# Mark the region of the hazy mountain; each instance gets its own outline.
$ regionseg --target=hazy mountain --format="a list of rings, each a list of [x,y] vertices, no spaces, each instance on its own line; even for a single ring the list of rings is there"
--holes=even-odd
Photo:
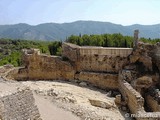
[[[75,21],[77,22],[59,24],[57,23],[49,23],[41,24],[34,26],[32,26],[27,24],[19,23],[21,24],[9,25],[0,25],[0,38],[26,39],[33,40],[65,40],[66,38],[67,37],[73,34],[73,35],[86,34],[95,34],[114,33],[120,33],[124,35],[126,35],[133,36],[133,32],[135,29],[139,29],[140,31],[140,37],[153,38],[160,38],[160,24],[152,25],[141,25],[137,24],[129,26],[124,26],[107,22],[87,21]]]

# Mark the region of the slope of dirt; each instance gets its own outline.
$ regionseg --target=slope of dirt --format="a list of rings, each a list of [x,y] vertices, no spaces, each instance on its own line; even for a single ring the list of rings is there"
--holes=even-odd
[[[21,83],[30,87],[35,93],[36,103],[43,115],[42,116],[46,117],[53,116],[48,112],[56,110],[55,111],[53,115],[56,115],[60,117],[55,120],[65,120],[64,119],[64,117],[71,117],[70,120],[76,120],[80,119],[78,117],[79,117],[84,120],[123,120],[125,119],[118,109],[114,103],[114,98],[108,97],[106,92],[99,90],[95,88],[87,87],[81,87],[77,84],[76,83],[74,84],[70,82],[58,81],[23,81],[25,82],[21,82]],[[91,105],[90,100],[94,100],[98,101],[98,106],[99,104],[101,105],[97,107],[97,106]],[[110,107],[106,109],[104,106],[104,103],[108,105]],[[67,112],[69,111],[73,113],[77,116],[78,116],[77,118],[70,113]],[[44,115],[47,111],[48,115]],[[65,113],[64,109],[68,111]],[[60,118],[63,117],[62,119]]]

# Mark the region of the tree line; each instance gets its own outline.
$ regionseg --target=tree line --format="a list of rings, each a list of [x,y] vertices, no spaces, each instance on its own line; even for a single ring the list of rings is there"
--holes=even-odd
[[[82,46],[94,46],[111,47],[117,47],[132,48],[133,46],[133,42],[134,38],[130,36],[123,36],[123,35],[119,33],[114,33],[116,34],[110,34],[94,35],[86,35],[86,34],[82,36],[81,33],[79,36],[75,35],[72,35],[66,39],[66,42],[68,42]],[[144,38],[140,38],[140,42],[141,41],[145,43],[156,44],[154,43],[160,42],[160,39],[156,38],[158,39]]]
[[[21,66],[22,64],[22,58],[21,60],[22,54],[22,49],[27,48],[25,49],[34,48],[40,49],[41,53],[52,55],[56,55],[60,56],[62,51],[62,41],[38,41],[24,40],[16,39],[16,40],[0,38],[0,66],[3,65],[8,64],[12,64],[15,66]],[[82,34],[75,36],[77,35],[72,35],[65,40],[65,42],[68,42],[82,46],[94,46],[113,47],[127,47],[132,48],[133,46],[133,37],[127,36],[123,36],[122,34],[118,33],[116,34],[111,34],[93,35],[80,35]],[[154,44],[158,42],[160,42],[160,39],[142,38],[140,38],[140,41],[147,43]]]
[[[66,42],[68,42],[82,46],[96,46],[111,47],[129,47],[129,48],[133,46],[133,37],[127,36],[123,36],[123,35],[119,33],[117,34],[110,34],[94,35],[86,35],[86,34],[82,36],[81,35],[77,36],[76,35],[72,35],[66,39]]]

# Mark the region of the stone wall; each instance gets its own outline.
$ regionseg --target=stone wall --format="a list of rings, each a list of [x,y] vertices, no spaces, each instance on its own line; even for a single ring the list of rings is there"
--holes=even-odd
[[[15,75],[16,71],[12,73],[14,73],[14,78],[18,80],[29,80],[27,79],[34,80],[55,80],[59,79],[63,80],[68,79],[77,79],[87,81],[101,88],[108,88],[117,89],[118,87],[117,81],[118,79],[118,71],[123,68],[126,64],[128,64],[127,56],[131,53],[132,49],[128,48],[114,48],[92,47],[81,47],[73,44],[67,43],[63,43],[62,47],[63,47],[62,57],[53,56],[40,54],[40,51],[37,49],[24,50],[24,55],[23,59],[25,67],[26,68],[21,68],[16,72],[19,73]],[[9,76],[10,78],[13,76]]]
[[[87,72],[80,72],[80,73],[75,75],[75,79],[81,80],[82,81],[86,81],[93,84],[93,85],[103,89],[108,89],[106,88],[114,89],[118,89],[118,74],[109,74],[103,73]]]
[[[62,45],[63,51],[62,55],[67,57],[69,58],[73,56],[79,56],[77,55],[82,56],[86,55],[89,56],[99,55],[102,56],[100,55],[104,56],[104,55],[115,57],[115,56],[126,57],[131,54],[133,49],[131,48],[120,48],[108,47],[104,47],[88,46],[80,46],[69,43],[63,43]],[[73,61],[74,61],[74,59],[70,59]]]
[[[1,81],[0,86],[0,92],[1,90],[0,99],[0,120],[23,120],[21,119],[28,120],[41,120],[40,117],[40,115],[37,106],[36,107],[35,102],[32,91],[28,88],[20,86],[18,86],[13,83],[7,83],[9,84],[3,83]]]
[[[54,80],[59,79],[63,80],[68,79],[73,79],[74,77],[74,71],[73,67],[69,62],[65,61],[60,57],[54,56],[43,55],[37,54],[37,51],[35,50],[33,50],[32,54],[26,54],[25,52],[24,58],[23,58],[25,62],[25,68],[19,70],[18,75],[17,73],[16,79],[20,80],[29,79],[46,80]]]
[[[83,55],[90,56],[96,55],[103,56],[110,56],[114,57],[118,56],[121,57],[126,57],[131,54],[132,50],[132,48],[116,48],[112,47],[114,48],[110,47],[88,47],[82,46],[84,47],[80,47],[80,56],[85,56]]]
[[[132,114],[133,113],[135,114],[139,111],[144,111],[144,100],[142,96],[141,97],[140,93],[135,90],[128,82],[124,81],[120,81],[119,86],[120,84],[119,89],[127,104]]]
[[[159,120],[160,116],[159,107],[158,103],[150,96],[150,98],[148,95],[147,101],[147,105],[150,106],[153,111],[154,112],[146,112],[144,108],[144,99],[139,92],[136,91],[128,82],[124,80],[122,75],[120,72],[118,80],[119,84],[119,90],[121,93],[123,97],[124,102],[126,103],[129,108],[130,112],[131,112],[131,116],[132,118],[136,118],[136,120]]]
[[[63,43],[62,46],[63,50],[62,48],[62,56],[66,57],[71,61],[77,61],[78,59],[80,46],[68,43]]]
[[[123,67],[128,63],[127,56],[131,54],[132,50],[132,48],[118,48],[100,47],[88,47],[84,46],[82,47],[75,45],[74,45],[70,43],[63,43],[62,47],[63,51],[62,56],[65,57],[66,57],[75,64],[76,71],[88,71],[105,72],[114,72],[119,73],[117,72],[123,68],[121,67]]]

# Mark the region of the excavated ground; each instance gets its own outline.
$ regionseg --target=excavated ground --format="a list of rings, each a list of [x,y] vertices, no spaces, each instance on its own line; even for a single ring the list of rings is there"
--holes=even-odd
[[[93,87],[89,87],[84,84],[79,84],[84,86],[81,86],[80,87],[78,83],[67,82],[61,81],[24,81],[20,83],[30,87],[34,92],[35,99],[41,115],[43,120],[81,120],[79,119],[86,120],[126,120],[130,118],[124,118],[124,113],[120,111],[114,103],[115,98],[109,97],[107,95],[108,93],[104,91],[100,90],[97,89]]]

